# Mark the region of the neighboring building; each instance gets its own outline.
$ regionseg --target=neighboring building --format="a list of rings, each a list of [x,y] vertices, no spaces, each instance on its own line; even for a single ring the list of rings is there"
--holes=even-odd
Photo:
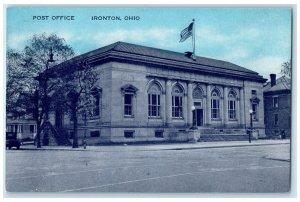
[[[291,81],[288,77],[283,76],[276,80],[276,74],[271,74],[270,79],[271,81],[266,84],[264,88],[264,101],[265,119],[266,135],[269,137],[277,137],[282,136],[291,137]]]
[[[37,130],[37,125],[35,121],[33,119],[25,117],[19,118],[15,118],[10,114],[7,115],[6,124],[6,132],[16,132],[19,139],[26,140],[32,140],[35,138]]]
[[[228,62],[201,57],[196,57],[195,61],[189,55],[165,50],[136,45],[122,42],[117,42],[112,44],[76,57],[52,68],[56,70],[60,68],[71,68],[75,64],[81,61],[87,62],[91,68],[96,68],[100,73],[100,79],[93,91],[95,108],[93,114],[89,119],[86,128],[81,119],[79,126],[79,138],[83,137],[85,129],[91,142],[120,142],[143,141],[160,141],[169,140],[196,125],[202,133],[218,130],[230,132],[235,131],[246,135],[245,129],[250,126],[249,109],[255,110],[253,125],[259,132],[260,137],[265,135],[264,116],[263,84],[267,81],[256,72]],[[72,136],[72,123],[69,116],[58,110],[49,117],[54,127],[64,127]]]

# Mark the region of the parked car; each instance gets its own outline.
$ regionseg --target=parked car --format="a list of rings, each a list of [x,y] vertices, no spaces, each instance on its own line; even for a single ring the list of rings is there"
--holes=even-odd
[[[18,139],[17,134],[16,132],[6,132],[6,148],[11,149],[13,147],[17,147],[15,148],[19,149],[21,144],[21,141]]]

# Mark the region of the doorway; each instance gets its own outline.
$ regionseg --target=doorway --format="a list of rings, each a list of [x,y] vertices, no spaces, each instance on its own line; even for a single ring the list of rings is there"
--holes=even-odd
[[[196,109],[194,110],[193,111],[193,126],[203,126],[203,109]]]

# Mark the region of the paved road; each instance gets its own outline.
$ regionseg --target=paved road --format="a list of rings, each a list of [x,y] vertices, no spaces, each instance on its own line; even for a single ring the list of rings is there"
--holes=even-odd
[[[290,162],[288,158],[290,148],[288,143],[280,145],[272,145],[241,147],[188,149],[181,150],[125,151],[76,151],[46,150],[11,150],[6,152],[6,190],[10,192],[144,192],[151,193],[164,192],[168,193],[173,192],[197,193],[216,192],[287,192],[290,188]]]

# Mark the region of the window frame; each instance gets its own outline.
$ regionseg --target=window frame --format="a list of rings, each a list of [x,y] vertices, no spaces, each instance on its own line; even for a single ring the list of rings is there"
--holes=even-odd
[[[148,92],[148,117],[151,118],[160,118],[161,116],[161,88],[157,85],[159,84],[154,83],[149,87]],[[152,98],[155,98],[156,102],[154,104],[153,100],[155,100]]]
[[[20,124],[19,127],[20,125],[19,130],[18,132],[20,133],[24,133],[24,125]]]
[[[156,138],[164,138],[164,131],[162,130],[155,130],[155,135],[154,133],[155,137]],[[160,135],[158,135],[159,132]]]
[[[102,98],[102,94],[100,90],[96,90],[92,92],[93,100],[91,114],[92,119],[94,117],[101,117],[101,106]]]
[[[234,100],[228,100],[228,116],[229,120],[236,120],[236,101]],[[234,103],[232,104],[233,108],[231,108],[231,104],[229,103]]]
[[[279,106],[279,101],[278,96],[274,96],[273,98],[272,96],[272,102],[273,100],[272,104],[273,102],[273,108],[278,108]],[[277,101],[275,104],[275,99]]]
[[[211,118],[212,120],[216,120],[220,119],[220,97],[219,93],[214,90],[213,92],[212,90],[211,97]]]
[[[230,91],[228,95],[228,119],[231,120],[236,120],[237,118],[236,114],[238,113],[236,112],[237,110],[236,94],[232,91]],[[232,102],[232,106],[231,104]]]
[[[35,125],[34,124],[30,124],[29,127],[30,134],[31,133],[35,133]]]
[[[94,131],[90,131],[90,137],[100,137],[101,135],[101,131],[97,130],[92,130]]]
[[[134,94],[130,92],[126,92],[125,90],[124,94],[123,105],[123,111],[124,117],[134,117],[134,113],[133,109],[135,108],[133,108],[134,104],[133,101],[134,103],[133,99],[134,101]],[[130,96],[131,103],[130,104],[126,104],[126,96]],[[129,110],[126,110],[126,107],[130,109],[130,114],[125,113]]]
[[[183,119],[183,100],[184,92],[182,87],[178,85],[175,85],[172,90],[172,118],[177,119]]]
[[[133,130],[124,130],[123,135],[124,133],[124,138],[128,139],[135,138],[135,131]],[[132,133],[132,135],[128,136],[127,137],[126,133]]]
[[[155,118],[160,117],[160,108],[161,110],[160,97],[161,97],[160,94],[154,94],[150,93],[152,94],[148,94],[148,115],[149,117],[153,117]],[[156,101],[155,105],[154,103],[153,105],[153,96],[155,97]]]
[[[182,97],[184,96],[176,95],[172,95],[172,118],[183,118],[183,112],[182,99],[183,101]],[[177,103],[179,104],[176,104]]]
[[[257,90],[252,89],[251,92],[252,97],[257,97]]]
[[[123,117],[126,118],[134,118],[134,116],[136,108],[137,101],[136,97],[138,89],[131,84],[126,84],[120,88],[122,96],[122,100],[123,102],[121,107],[122,109]],[[131,99],[131,103],[129,104],[126,103],[126,95],[130,95]],[[127,113],[128,111],[129,110],[125,109],[129,107],[130,109],[129,111],[132,113]]]

